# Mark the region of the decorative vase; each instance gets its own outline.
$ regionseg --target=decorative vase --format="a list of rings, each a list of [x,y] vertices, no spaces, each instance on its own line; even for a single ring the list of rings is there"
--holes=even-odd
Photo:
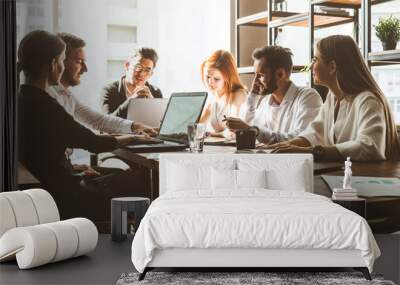
[[[397,41],[389,40],[391,41],[382,42],[382,46],[384,51],[388,50],[392,50],[396,49]]]

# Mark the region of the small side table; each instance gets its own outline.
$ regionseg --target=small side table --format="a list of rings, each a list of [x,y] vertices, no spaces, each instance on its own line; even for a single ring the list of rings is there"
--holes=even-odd
[[[128,213],[132,213],[134,217],[135,225],[135,230],[137,229],[148,208],[150,204],[150,199],[142,197],[121,197],[117,198],[113,198],[111,201],[111,236],[113,241],[123,241],[127,238],[128,230]]]
[[[359,198],[355,199],[339,199],[341,200],[332,199],[333,202],[338,204],[347,209],[356,213],[362,217],[366,219],[367,218],[366,207],[366,199],[362,198]]]

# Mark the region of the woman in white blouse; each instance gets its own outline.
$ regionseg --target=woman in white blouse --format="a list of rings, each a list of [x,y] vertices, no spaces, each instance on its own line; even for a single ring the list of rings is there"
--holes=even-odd
[[[226,128],[225,117],[237,117],[244,116],[244,111],[242,110],[242,106],[246,99],[246,88],[240,80],[234,58],[228,51],[218,50],[211,55],[202,63],[201,68],[202,79],[208,90],[211,95],[208,99],[200,120],[200,122],[208,124],[208,129],[212,136],[231,137],[234,135]]]
[[[316,50],[312,65],[313,76],[315,84],[328,87],[329,91],[326,100],[317,117],[298,137],[286,142],[273,145],[268,147],[274,152],[303,152],[313,153],[315,159],[329,161],[342,160],[349,156],[354,160],[364,161],[373,160],[399,160],[400,145],[393,117],[386,99],[367,67],[361,55],[357,45],[351,37],[342,35],[335,35],[320,40],[316,45]]]

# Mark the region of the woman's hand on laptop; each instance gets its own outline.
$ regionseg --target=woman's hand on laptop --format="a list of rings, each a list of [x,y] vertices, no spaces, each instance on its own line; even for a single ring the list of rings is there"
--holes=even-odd
[[[149,126],[145,125],[141,123],[136,122],[132,124],[132,132],[135,134],[142,134],[150,136],[156,136],[157,134],[157,130]]]

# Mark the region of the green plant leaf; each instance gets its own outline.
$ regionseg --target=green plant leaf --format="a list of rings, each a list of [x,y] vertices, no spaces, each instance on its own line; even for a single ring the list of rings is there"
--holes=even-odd
[[[377,37],[383,42],[387,42],[394,41],[396,42],[400,40],[400,19],[395,17],[392,15],[388,16],[390,17],[381,17],[379,20],[378,24],[374,26],[376,34]]]

